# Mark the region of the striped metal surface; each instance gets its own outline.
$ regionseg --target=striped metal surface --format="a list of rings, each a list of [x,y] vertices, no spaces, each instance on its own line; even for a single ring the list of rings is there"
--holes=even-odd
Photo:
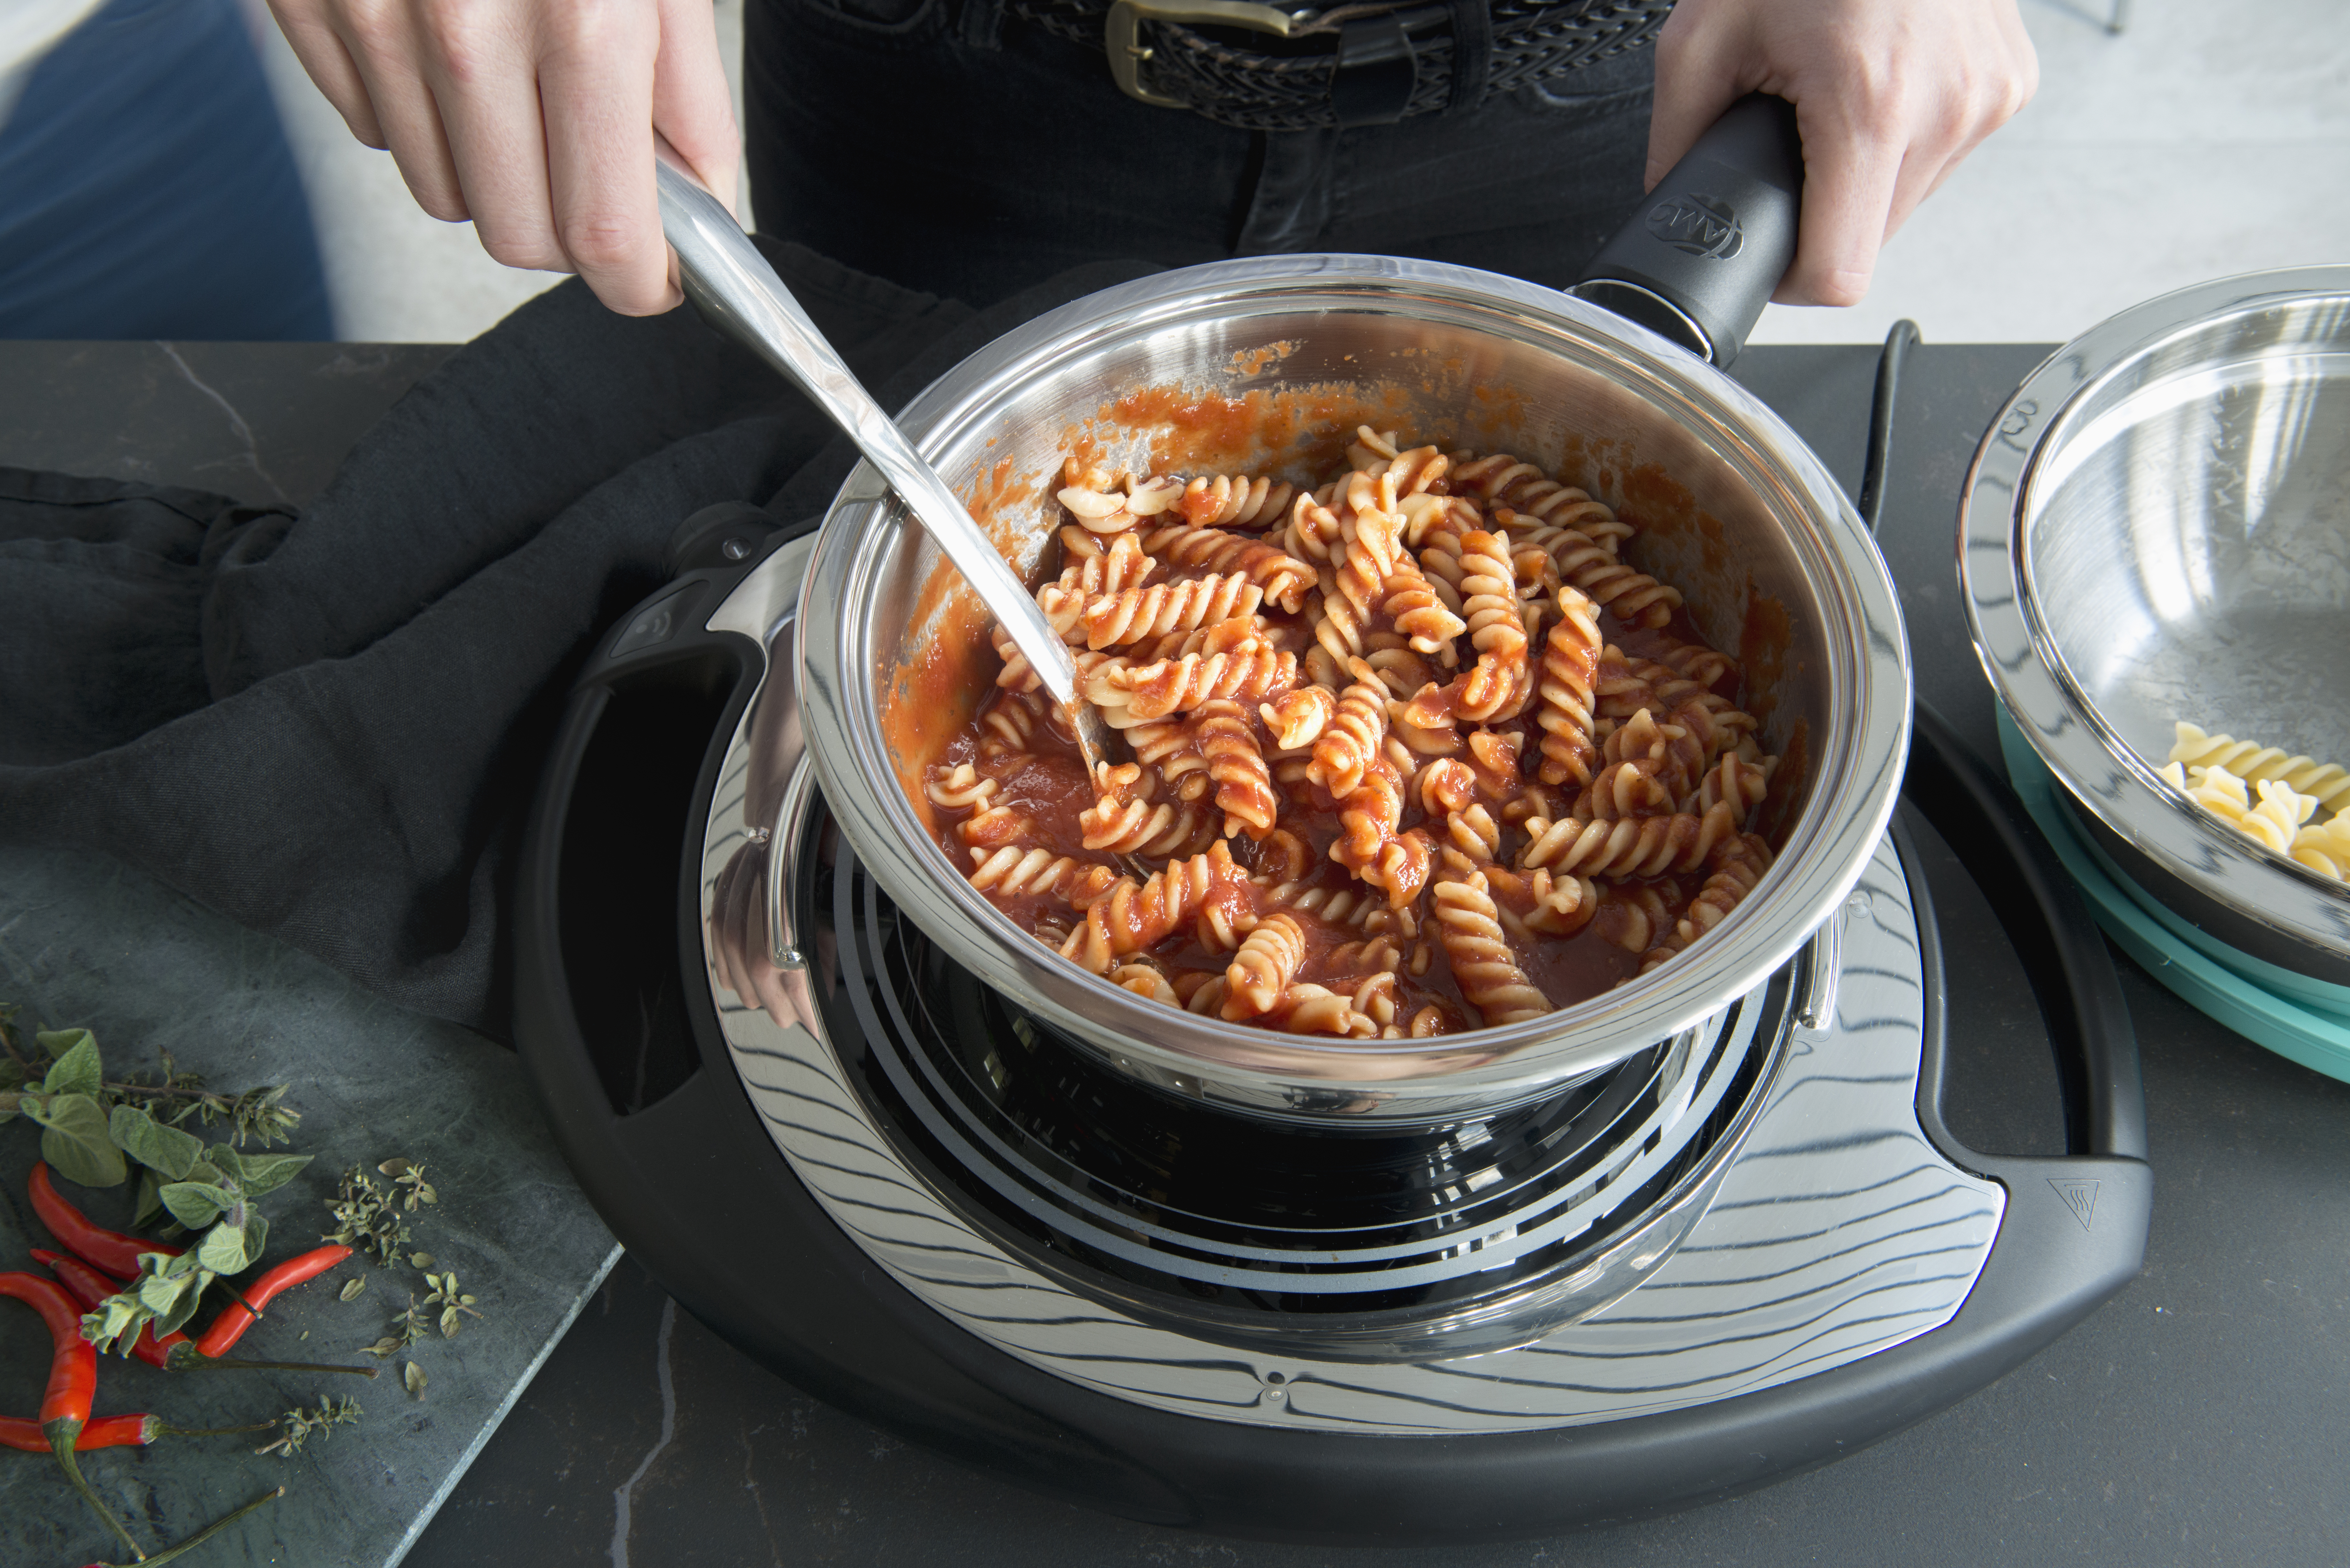
[[[1067,1290],[999,1247],[895,1155],[827,1044],[803,975],[768,970],[754,989],[768,1005],[746,1005],[712,968],[708,981],[734,1064],[779,1152],[829,1214],[898,1282],[973,1334],[1046,1372],[1116,1397],[1195,1417],[1315,1429],[1407,1433],[1493,1431],[1607,1421],[1752,1392],[1841,1366],[1939,1326],[1960,1309],[1989,1253],[2003,1210],[2003,1189],[1951,1167],[1921,1134],[1914,1110],[1925,1016],[1918,934],[1907,879],[1888,838],[1843,908],[1836,1011],[1828,1027],[1795,1030],[1764,1104],[1703,1217],[1648,1282],[1589,1317],[1524,1348],[1440,1362],[1369,1366],[1238,1351],[1142,1323]],[[746,719],[720,777],[705,834],[703,911],[736,856],[764,855],[766,834],[742,820],[749,765]],[[723,918],[715,929],[741,965],[761,963],[766,933],[727,930]]]

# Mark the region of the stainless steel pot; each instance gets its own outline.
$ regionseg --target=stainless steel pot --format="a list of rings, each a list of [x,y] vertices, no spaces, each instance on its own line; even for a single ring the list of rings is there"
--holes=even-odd
[[[1066,446],[1087,441],[1105,459],[1193,470],[1306,472],[1329,466],[1358,421],[1460,447],[1506,451],[1567,474],[1645,524],[1629,554],[1682,590],[1707,639],[1742,657],[1766,748],[1788,757],[1774,800],[1780,855],[1762,884],[1705,940],[1654,973],[1533,1022],[1426,1042],[1339,1045],[1230,1024],[1152,1003],[1066,962],[974,892],[933,841],[918,799],[928,749],[972,714],[995,668],[972,597],[868,468],[853,474],[827,516],[810,566],[795,645],[804,732],[827,803],[865,864],[903,912],[984,982],[1058,1025],[1123,1071],[1173,1090],[1259,1114],[1427,1120],[1538,1098],[1700,1023],[1760,985],[1823,926],[1859,877],[1892,812],[1907,753],[1910,683],[1905,635],[1890,576],[1850,505],[1820,462],[1758,399],[1664,338],[1576,299],[1498,275],[1395,258],[1288,255],[1174,271],[1071,303],[983,348],[914,400],[899,421],[927,459],[964,493],[1016,568],[1035,576],[1058,524],[1052,496]],[[1255,409],[1258,421],[1223,419],[1217,398]]]
[[[1981,445],[1961,501],[1959,571],[1982,667],[2024,736],[2060,780],[2085,826],[2149,893],[2230,946],[2313,979],[2350,985],[2350,889],[2269,850],[2201,811],[2157,776],[2178,720],[2337,763],[2350,760],[2350,266],[2291,269],[2214,281],[2150,301],[2101,324],[2053,356],[2008,399]]]

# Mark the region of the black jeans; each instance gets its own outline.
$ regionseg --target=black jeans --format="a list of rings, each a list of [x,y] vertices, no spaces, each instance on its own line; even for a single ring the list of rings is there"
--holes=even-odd
[[[936,294],[984,304],[1085,262],[1135,257],[1173,266],[1254,254],[1319,251],[1394,254],[1484,267],[1554,286],[1567,284],[1640,201],[1655,57],[1644,48],[1530,89],[1493,95],[1478,109],[1349,130],[1253,133],[1127,99],[1111,81],[1104,56],[997,14],[996,0],[752,0],[745,12],[748,160],[758,226],[865,270]]]

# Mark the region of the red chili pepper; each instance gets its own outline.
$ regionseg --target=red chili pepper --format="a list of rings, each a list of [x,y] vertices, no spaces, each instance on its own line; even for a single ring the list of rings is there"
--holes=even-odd
[[[275,1421],[217,1428],[181,1428],[170,1426],[152,1414],[125,1414],[91,1417],[78,1436],[75,1446],[77,1453],[128,1446],[143,1447],[164,1436],[209,1436],[263,1431],[276,1426]],[[48,1452],[51,1449],[37,1422],[21,1417],[0,1416],[0,1447],[28,1452]]]
[[[138,1257],[144,1252],[177,1257],[183,1249],[98,1227],[55,1189],[46,1162],[35,1164],[28,1180],[28,1192],[36,1214],[68,1251],[119,1280],[128,1281],[140,1273]]]
[[[160,1418],[144,1413],[92,1417],[78,1433],[75,1447],[78,1452],[124,1446],[144,1446],[167,1432]],[[0,1416],[0,1447],[28,1452],[49,1452],[50,1445],[38,1422],[17,1417]]]
[[[178,1330],[158,1341],[150,1324],[143,1326],[132,1352],[139,1359],[163,1370],[175,1372],[211,1366],[350,1373],[373,1377],[376,1369],[326,1364],[260,1362],[231,1357],[205,1357],[186,1334]],[[34,1250],[32,1257],[51,1268],[85,1311],[92,1310],[106,1297],[117,1293],[101,1272],[74,1259],[43,1250]],[[216,1323],[244,1315],[242,1305],[225,1306]],[[232,1342],[237,1335],[230,1333],[225,1338]]]
[[[210,1358],[224,1356],[258,1316],[260,1310],[285,1290],[330,1270],[352,1255],[351,1247],[330,1244],[304,1253],[270,1270],[245,1293],[245,1301],[224,1306],[197,1343],[198,1354]]]
[[[175,1546],[150,1557],[141,1556],[138,1561],[147,1568],[159,1568],[200,1545],[255,1510],[284,1495],[285,1488],[281,1485],[270,1492],[258,1497],[209,1525],[193,1536]],[[84,1568],[125,1568],[125,1565],[91,1563]]]
[[[80,1337],[80,1310],[59,1283],[22,1272],[0,1272],[0,1294],[26,1302],[40,1314],[53,1338],[53,1361],[37,1422],[50,1449],[80,1495],[141,1561],[145,1553],[85,1481],[74,1456],[80,1433],[88,1422],[97,1373],[95,1350]]]
[[[117,1292],[118,1284],[82,1261],[37,1248],[31,1252],[33,1258],[49,1268],[86,1313],[96,1308],[101,1302]],[[143,1325],[131,1352],[137,1358],[161,1369],[168,1369],[171,1351],[189,1339],[183,1332],[177,1331],[158,1341],[151,1322]]]

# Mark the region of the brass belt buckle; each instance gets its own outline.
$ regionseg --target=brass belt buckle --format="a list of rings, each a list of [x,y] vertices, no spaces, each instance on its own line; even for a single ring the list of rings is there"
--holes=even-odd
[[[1152,91],[1140,83],[1140,66],[1153,52],[1139,43],[1139,25],[1144,18],[1184,25],[1210,25],[1238,27],[1288,37],[1297,21],[1287,12],[1249,0],[1113,0],[1104,23],[1104,41],[1113,79],[1125,95],[1149,105],[1180,109],[1191,108],[1182,100]]]

